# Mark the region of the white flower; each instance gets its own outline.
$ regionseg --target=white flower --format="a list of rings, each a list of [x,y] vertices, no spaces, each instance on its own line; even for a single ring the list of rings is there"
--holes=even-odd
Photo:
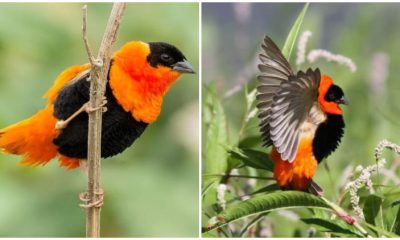
[[[357,68],[354,62],[349,58],[342,55],[336,54],[334,54],[326,50],[322,49],[314,49],[308,54],[307,58],[310,63],[314,62],[320,58],[324,58],[325,59],[329,62],[335,62],[346,66],[351,70],[349,71],[354,72],[358,69]]]
[[[226,206],[225,193],[227,189],[227,185],[225,184],[219,184],[217,188],[217,201],[219,205],[220,205],[223,210],[227,207]]]
[[[306,45],[310,36],[312,35],[312,32],[310,31],[305,31],[300,35],[298,43],[298,48],[297,55],[296,64],[299,65],[305,62],[306,49]]]
[[[357,166],[356,171],[360,173],[359,177],[353,181],[349,182],[346,186],[347,187],[344,188],[349,190],[350,197],[350,201],[356,215],[361,218],[364,219],[364,215],[362,210],[360,206],[359,205],[359,196],[357,195],[357,191],[364,186],[368,189],[371,194],[374,193],[373,184],[371,178],[371,176],[375,174],[378,170],[379,169],[383,168],[386,162],[385,159],[382,159],[377,162],[377,164],[371,165],[364,168],[360,165],[361,166]]]

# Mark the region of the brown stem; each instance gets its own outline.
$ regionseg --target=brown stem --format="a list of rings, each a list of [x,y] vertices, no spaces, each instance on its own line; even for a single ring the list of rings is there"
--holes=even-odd
[[[117,33],[126,3],[114,3],[102,41],[97,58],[94,58],[89,47],[86,32],[86,5],[83,9],[83,25],[82,29],[83,33],[83,38],[88,56],[92,66],[91,67],[90,77],[91,81],[90,88],[90,98],[89,105],[91,108],[95,108],[101,105],[104,94],[108,71],[110,64],[112,47],[116,39]],[[88,204],[89,206],[86,211],[86,237],[100,237],[100,215],[101,205],[95,204],[101,200],[101,195],[98,193],[102,192],[100,181],[100,172],[101,146],[102,112],[101,107],[99,110],[89,113],[88,132],[88,200],[89,198]]]

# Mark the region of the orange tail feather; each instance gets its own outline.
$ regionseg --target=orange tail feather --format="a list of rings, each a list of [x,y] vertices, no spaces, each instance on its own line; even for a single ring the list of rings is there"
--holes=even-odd
[[[12,125],[4,129],[0,130],[0,149],[7,153],[12,154],[21,155],[25,158],[20,163],[21,166],[34,165],[34,166],[47,164],[50,160],[58,155],[57,148],[52,142],[59,132],[54,128],[57,120],[53,115],[53,110],[52,106],[49,106],[40,111],[30,118]],[[60,156],[60,165],[71,169],[79,166],[79,161],[74,159],[68,158],[64,156]]]

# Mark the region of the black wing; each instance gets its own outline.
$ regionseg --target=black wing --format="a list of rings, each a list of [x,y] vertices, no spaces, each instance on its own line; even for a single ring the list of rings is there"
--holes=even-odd
[[[89,101],[89,96],[90,82],[86,79],[88,79],[90,73],[90,69],[89,69],[79,74],[60,90],[54,103],[54,116],[58,119],[65,120],[79,109],[83,106],[82,105]]]

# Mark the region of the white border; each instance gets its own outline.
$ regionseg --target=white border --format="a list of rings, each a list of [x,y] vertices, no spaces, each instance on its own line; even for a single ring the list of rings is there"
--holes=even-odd
[[[199,58],[199,64],[198,75],[199,83],[198,81],[199,91],[199,135],[198,133],[199,139],[198,138],[199,143],[198,150],[199,150],[198,167],[199,184],[198,191],[199,205],[198,203],[199,211],[198,220],[199,224],[198,229],[199,233],[198,237],[201,238],[202,230],[201,228],[202,224],[202,198],[201,194],[202,178],[202,5],[199,1],[198,5],[199,11],[199,35],[198,46],[199,52],[198,54]]]

